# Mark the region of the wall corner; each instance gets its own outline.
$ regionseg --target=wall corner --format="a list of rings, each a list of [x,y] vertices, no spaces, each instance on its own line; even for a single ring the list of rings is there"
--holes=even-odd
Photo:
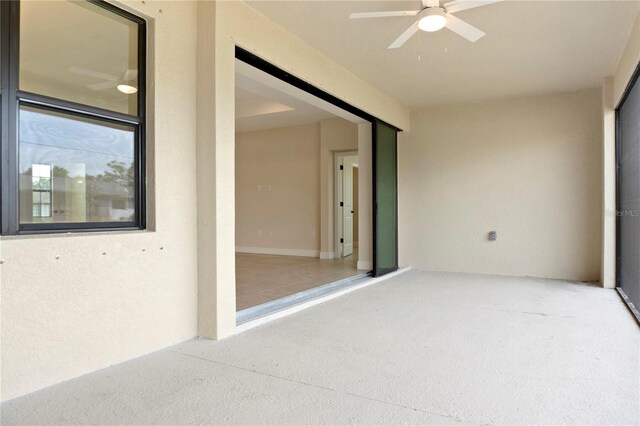
[[[600,283],[605,288],[614,288],[616,284],[616,160],[616,136],[615,132],[616,122],[614,104],[614,77],[608,77],[603,80],[602,89],[602,167],[602,235],[601,258],[601,270]]]

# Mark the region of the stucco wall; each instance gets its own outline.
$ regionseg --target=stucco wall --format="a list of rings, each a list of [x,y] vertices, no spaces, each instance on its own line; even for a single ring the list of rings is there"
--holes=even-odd
[[[236,133],[236,250],[249,253],[266,253],[318,257],[320,241],[320,124],[314,124],[240,133]]]
[[[618,64],[614,78],[613,87],[613,104],[617,107],[621,100],[627,86],[640,61],[640,13],[636,16],[636,20],[628,40]]]
[[[196,230],[195,145],[196,2],[127,2],[132,11],[151,18],[149,67],[152,91],[148,146],[150,231],[18,237],[2,237],[1,256],[4,262],[1,267],[2,363],[2,399],[6,400],[43,387],[192,338],[196,333]]]
[[[234,102],[235,46],[238,45],[298,77],[383,120],[405,129],[409,127],[409,112],[404,106],[363,81],[346,69],[336,64],[315,49],[242,2],[234,1],[212,2],[202,1],[198,11],[198,24],[200,28],[198,38],[198,114],[199,123],[197,142],[198,230],[198,333],[201,337],[218,338],[230,335],[235,331],[235,218],[234,213],[235,199],[235,161],[234,157],[235,119]]]
[[[400,263],[428,270],[467,272],[594,281],[599,280],[601,232],[601,93],[597,89],[577,92],[421,110],[412,114],[411,133],[402,134],[399,145],[400,227]],[[489,242],[486,234],[494,229],[498,234],[497,242]]]
[[[149,98],[148,155],[149,231],[0,238],[2,355],[2,400],[9,399],[194,337],[219,338],[235,333],[234,98],[234,49],[235,43],[341,98],[399,127],[408,127],[409,113],[402,105],[378,91],[241,2],[181,1],[112,1],[149,20]]]

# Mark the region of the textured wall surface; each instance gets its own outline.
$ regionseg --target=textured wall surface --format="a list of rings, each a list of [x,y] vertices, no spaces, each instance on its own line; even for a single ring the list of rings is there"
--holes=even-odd
[[[152,91],[148,146],[149,188],[151,204],[150,231],[14,237],[3,237],[1,255],[5,262],[1,267],[2,349],[2,400],[7,399],[192,338],[196,333],[196,269],[195,110],[196,4],[192,2],[130,2],[137,12],[152,18],[151,32],[152,48],[149,67]]]
[[[400,263],[428,270],[556,278],[575,280],[598,281],[600,276],[602,127],[600,90],[589,90],[577,92],[423,110],[412,114],[412,132],[401,135],[399,160],[400,212]],[[498,241],[489,242],[486,234],[494,229],[498,234]]]
[[[618,64],[614,78],[613,89],[613,102],[617,107],[640,61],[640,12],[637,17],[633,28]]]
[[[234,101],[234,48],[237,44],[345,100],[399,127],[408,127],[409,114],[407,109],[241,2],[112,1],[118,5],[149,19],[149,59],[148,193],[149,231],[21,237],[1,237],[0,256],[5,262],[0,266],[2,339],[2,400],[9,399],[155,350],[196,336],[219,338],[235,332]]]

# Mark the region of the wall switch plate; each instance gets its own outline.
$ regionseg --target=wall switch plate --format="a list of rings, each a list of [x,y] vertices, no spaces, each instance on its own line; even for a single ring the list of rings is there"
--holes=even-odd
[[[497,239],[497,232],[495,231],[490,231],[488,235],[489,242],[490,241],[496,241]]]

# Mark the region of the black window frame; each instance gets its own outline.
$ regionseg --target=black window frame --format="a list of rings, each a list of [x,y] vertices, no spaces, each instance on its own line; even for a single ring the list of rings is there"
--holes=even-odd
[[[0,223],[2,235],[38,234],[69,232],[84,232],[114,230],[141,230],[146,228],[146,70],[147,35],[146,21],[103,0],[84,0],[138,24],[138,77],[137,116],[20,90],[19,81],[20,0],[0,0],[0,82],[0,126],[1,132],[0,171],[1,181],[0,190],[1,208]],[[134,135],[135,197],[135,216],[133,221],[58,223],[41,223],[19,224],[19,177],[18,173],[19,155],[19,112],[21,105],[95,120],[108,123],[133,126],[135,130]]]

